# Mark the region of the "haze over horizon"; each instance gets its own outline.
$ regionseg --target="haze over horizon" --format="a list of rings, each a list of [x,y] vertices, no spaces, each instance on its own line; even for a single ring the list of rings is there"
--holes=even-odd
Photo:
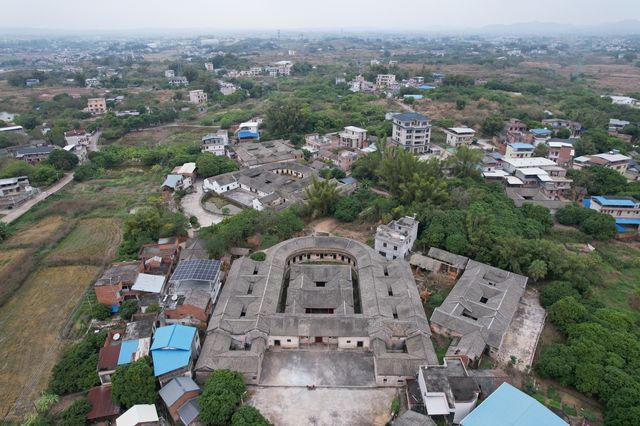
[[[85,13],[87,2],[79,0],[66,0],[58,2],[47,0],[24,0],[3,5],[0,29],[25,28],[44,30],[89,31],[130,31],[183,29],[199,29],[228,31],[324,29],[343,30],[425,31],[452,28],[476,29],[496,25],[511,25],[524,22],[557,22],[561,25],[574,26],[599,26],[619,21],[640,19],[640,0],[611,0],[606,2],[594,0],[545,0],[514,2],[503,0],[453,0],[445,3],[432,0],[408,0],[400,4],[379,4],[365,0],[306,2],[291,0],[246,0],[242,3],[200,0],[185,0],[177,3],[173,0],[137,1],[113,0],[94,13]]]

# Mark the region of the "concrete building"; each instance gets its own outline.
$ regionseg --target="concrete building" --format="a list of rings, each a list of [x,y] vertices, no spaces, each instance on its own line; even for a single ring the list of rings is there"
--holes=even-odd
[[[290,61],[283,60],[285,61],[279,61],[275,63],[275,66],[277,71],[277,75],[282,76],[288,76],[292,73],[291,72],[293,65],[294,64]]]
[[[221,93],[225,96],[231,95],[237,91],[237,87],[232,83],[224,82],[220,82],[219,85],[219,89]]]
[[[259,127],[259,123],[256,121],[251,121],[249,122],[245,122],[240,124],[234,134],[238,142],[249,141],[258,141],[260,138]]]
[[[285,162],[304,158],[303,152],[293,147],[286,140],[273,140],[260,143],[241,143],[230,147],[241,166],[251,168],[266,164],[273,163]]]
[[[217,156],[224,156],[228,155],[227,148],[229,145],[229,141],[228,134],[227,130],[218,130],[215,134],[211,133],[206,135],[202,137],[201,152],[208,152],[212,153]]]
[[[489,178],[495,175],[499,175],[499,179],[503,179],[508,187],[512,187],[528,189],[537,189],[546,197],[551,200],[555,200],[559,198],[563,192],[570,189],[573,181],[566,177],[567,170],[559,166],[553,161],[549,159],[540,157],[532,157],[528,158],[504,158],[502,166],[504,172],[500,171],[490,172],[484,172],[483,177]]]
[[[609,120],[608,131],[611,133],[617,134],[619,132],[626,126],[630,124],[630,122],[628,121],[616,119],[611,119]]]
[[[429,416],[441,416],[457,424],[474,409],[477,403],[480,390],[474,378],[470,377],[462,360],[458,358],[450,357],[444,359],[443,365],[431,365],[421,366],[418,373],[418,383],[426,411]]]
[[[243,256],[233,263],[209,324],[202,350],[195,369],[196,381],[203,383],[211,372],[218,369],[229,369],[240,372],[247,383],[259,384],[264,353],[271,349],[293,351],[312,347],[325,349],[329,369],[332,350],[345,349],[372,356],[376,384],[384,386],[403,386],[408,378],[413,378],[421,365],[438,363],[430,338],[429,327],[411,271],[407,263],[401,260],[389,261],[364,244],[347,238],[328,236],[307,236],[285,241],[265,250],[265,261],[255,261]]]
[[[354,126],[346,126],[343,131],[339,133],[340,141],[340,146],[345,148],[358,149],[366,148],[368,146],[367,135],[367,130]]]
[[[207,62],[204,64],[206,72],[207,71],[212,72],[214,71],[214,67],[213,63]]]
[[[378,74],[376,78],[376,85],[380,88],[387,87],[395,83],[396,83],[396,76],[393,74]]]
[[[11,209],[23,203],[31,198],[38,193],[38,190],[31,186],[27,176],[19,176],[10,178],[0,179],[0,210]]]
[[[553,161],[558,165],[562,167],[570,167],[573,161],[575,150],[573,144],[574,139],[565,139],[553,138],[548,141],[547,140],[548,152],[547,158]]]
[[[428,118],[421,114],[413,112],[395,114],[392,119],[393,125],[392,142],[400,147],[417,155],[421,155],[427,152],[430,141],[431,129]]]
[[[631,158],[616,152],[606,153],[576,157],[573,162],[573,168],[578,169],[594,166],[599,166],[613,169],[624,175],[626,172]]]
[[[107,112],[106,98],[89,98],[88,101],[87,110],[92,114],[103,114]]]
[[[164,75],[167,79],[175,77],[175,71],[170,69],[164,71]]]
[[[14,154],[16,159],[25,161],[30,164],[34,165],[46,160],[47,160],[50,154],[56,147],[49,145],[32,145],[18,148]]]
[[[470,145],[473,141],[475,135],[475,131],[473,129],[465,127],[454,127],[444,129],[444,133],[446,134],[446,143],[451,146],[457,147],[463,145]]]
[[[100,83],[100,80],[97,78],[88,78],[86,79],[85,80],[85,86],[88,88],[92,88],[99,87]]]
[[[431,318],[431,327],[434,332],[451,337],[454,339],[447,351],[447,356],[458,356],[468,363],[476,364],[487,349],[490,356],[496,356],[501,349],[504,337],[515,314],[521,297],[524,293],[528,278],[523,276],[468,259],[464,272],[440,307],[435,309]]]
[[[191,90],[189,93],[189,102],[198,105],[206,104],[207,102],[207,93],[204,92],[204,90]]]
[[[564,119],[544,119],[541,121],[544,126],[550,126],[555,131],[562,129],[569,129],[571,137],[578,137],[582,130],[582,124],[578,122],[573,121]]]
[[[374,247],[376,252],[390,260],[403,259],[409,255],[417,238],[419,222],[413,217],[406,216],[397,220],[393,220],[387,224],[380,225],[377,227]]]
[[[203,186],[205,192],[213,191],[246,207],[253,208],[260,211],[266,209],[281,209],[304,199],[304,191],[314,179],[319,179],[319,174],[315,169],[293,161],[266,164],[253,168],[246,168],[239,171],[228,173],[205,179]]]
[[[608,214],[614,218],[616,223],[616,228],[619,233],[633,232],[635,233],[640,232],[640,202],[630,197],[602,196],[593,196],[591,199],[583,201],[584,206],[604,214]]]
[[[535,148],[532,144],[522,143],[512,143],[506,145],[505,151],[504,158],[529,158],[533,156],[533,152]]]
[[[187,78],[183,76],[172,76],[167,79],[170,86],[175,87],[188,86],[189,83]]]

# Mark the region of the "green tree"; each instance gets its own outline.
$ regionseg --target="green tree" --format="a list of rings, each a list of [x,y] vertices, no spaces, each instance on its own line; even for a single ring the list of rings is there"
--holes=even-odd
[[[98,303],[92,307],[91,314],[92,318],[101,321],[107,320],[110,317],[111,313],[111,309],[109,306],[102,304]]]
[[[211,153],[203,153],[196,158],[196,165],[198,174],[203,177],[209,177],[238,170],[237,164],[229,158],[224,156],[217,156]]]
[[[33,171],[29,176],[30,182],[35,186],[48,186],[56,182],[62,176],[62,172],[56,170],[53,166],[46,164],[41,163],[34,167]]]
[[[248,405],[242,405],[233,415],[231,419],[231,426],[271,426],[271,423],[261,414],[259,410],[252,406]]]
[[[538,281],[542,279],[546,276],[548,271],[546,262],[540,259],[536,259],[529,265],[528,270],[528,274],[530,278],[534,281]]]
[[[199,399],[201,410],[199,419],[208,425],[219,426],[224,426],[229,424],[234,413],[242,397],[246,390],[241,373],[223,369],[212,371],[206,382],[202,393]]]
[[[10,235],[9,228],[7,224],[3,222],[0,222],[0,241],[2,241],[6,240],[9,236]]]
[[[483,151],[478,149],[472,149],[465,145],[458,148],[453,156],[451,156],[447,159],[447,163],[452,169],[453,174],[458,177],[464,177],[468,176],[477,177],[480,175],[480,171],[478,167],[483,157]]]
[[[132,315],[138,312],[139,306],[137,300],[133,299],[128,299],[121,304],[119,313],[121,317],[127,321],[131,319]]]
[[[615,220],[611,215],[594,212],[585,219],[580,226],[580,230],[598,240],[606,240],[614,238],[617,232],[615,225]]]
[[[456,100],[456,109],[459,110],[464,110],[466,106],[466,101],[463,99],[460,99]]]
[[[362,204],[357,198],[353,197],[341,197],[337,202],[335,207],[334,216],[339,220],[346,222],[351,222],[356,219],[358,215],[362,210]]]
[[[447,189],[447,184],[443,180],[430,176],[425,177],[415,172],[411,180],[399,184],[400,194],[400,200],[407,205],[414,203],[423,203],[440,204],[447,200],[449,196]]]
[[[539,144],[535,146],[535,148],[533,152],[533,156],[536,157],[542,157],[546,158],[549,152],[548,146],[544,143],[539,143]]]
[[[553,304],[549,309],[549,317],[550,321],[566,332],[570,326],[585,321],[588,317],[588,313],[587,308],[574,297],[570,296],[565,296]]]
[[[492,137],[496,135],[502,131],[504,127],[504,122],[503,118],[497,115],[493,115],[488,117],[482,122],[481,127],[482,131],[485,136]]]
[[[541,224],[544,228],[545,232],[551,229],[553,225],[553,219],[549,209],[543,206],[537,205],[530,203],[524,203],[521,209],[523,216],[527,218],[532,219]]]
[[[561,128],[557,130],[555,136],[558,138],[565,139],[569,139],[571,136],[571,131],[567,128]]]
[[[539,298],[542,306],[548,308],[561,298],[568,296],[573,296],[578,299],[579,293],[572,285],[570,282],[562,281],[554,281],[547,284],[541,289]]]
[[[122,365],[118,367],[112,377],[112,396],[115,401],[127,409],[137,404],[154,404],[157,398],[156,387],[156,380],[154,376],[149,357],[145,357],[131,363]]]
[[[35,114],[29,112],[23,113],[18,115],[14,120],[15,124],[23,127],[27,130],[31,130],[35,128],[38,124],[38,120]]]
[[[55,418],[55,426],[84,426],[86,423],[86,415],[91,411],[91,405],[87,398],[85,397],[75,401],[71,406],[66,409]]]
[[[306,205],[307,211],[310,217],[314,219],[332,214],[335,208],[335,205],[339,197],[339,193],[337,188],[337,184],[326,180],[317,180],[313,177],[311,184],[305,189]]]
[[[81,182],[96,178],[100,173],[100,169],[93,163],[91,162],[86,164],[82,164],[77,167],[74,173],[74,180]]]
[[[72,153],[67,151],[63,149],[54,149],[50,154],[46,162],[51,165],[58,170],[69,171],[74,169],[78,165],[79,161],[78,157]]]
[[[98,352],[105,342],[106,332],[104,331],[96,334],[90,333],[83,340],[71,346],[65,350],[53,369],[49,385],[49,390],[54,393],[60,395],[86,390],[99,383],[96,367],[98,360]]]
[[[292,100],[286,101],[277,101],[267,109],[265,122],[265,126],[273,137],[289,138],[293,134],[303,134],[307,133],[313,129],[313,123],[311,120],[311,115],[307,107],[302,105],[299,101]]]

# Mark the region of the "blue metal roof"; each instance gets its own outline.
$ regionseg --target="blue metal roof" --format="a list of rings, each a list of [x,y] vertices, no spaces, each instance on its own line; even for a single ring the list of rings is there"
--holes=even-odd
[[[633,207],[638,203],[632,199],[626,198],[609,198],[605,196],[594,196],[591,198],[599,204],[603,206],[631,207]]]
[[[489,425],[496,426],[567,426],[568,424],[550,410],[533,398],[507,383],[504,383],[460,422],[461,426],[485,426]]]
[[[426,85],[421,85],[416,87],[420,89],[427,90],[433,89],[435,88],[434,86]]]
[[[583,199],[582,204],[585,208],[590,208],[591,203],[591,199]]]
[[[618,218],[614,220],[617,225],[636,225],[640,226],[640,218]]]
[[[239,132],[238,133],[238,137],[241,138],[258,138],[259,136],[259,134],[254,132],[246,131],[241,131]]]
[[[155,376],[159,376],[164,374],[186,366],[189,364],[191,356],[191,346],[196,332],[196,328],[177,324],[175,325],[161,327],[156,330],[151,348]]]
[[[511,146],[512,147],[516,149],[534,149],[535,147],[533,145],[525,143],[512,143]]]
[[[190,350],[196,331],[196,327],[191,327],[178,324],[157,328],[153,338],[151,350],[166,349]]]
[[[137,350],[138,346],[138,339],[122,341],[119,357],[118,360],[117,365],[121,365],[131,363],[134,355]]]
[[[406,94],[402,97],[407,98],[413,98],[417,100],[423,99],[423,95],[415,94]]]

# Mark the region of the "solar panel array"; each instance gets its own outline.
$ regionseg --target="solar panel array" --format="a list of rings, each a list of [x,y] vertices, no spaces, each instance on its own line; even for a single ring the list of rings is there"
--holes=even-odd
[[[185,280],[194,280],[211,281],[215,279],[219,272],[220,266],[220,261],[216,260],[194,259],[190,260],[184,260],[179,262],[170,280],[170,281],[175,282]]]

